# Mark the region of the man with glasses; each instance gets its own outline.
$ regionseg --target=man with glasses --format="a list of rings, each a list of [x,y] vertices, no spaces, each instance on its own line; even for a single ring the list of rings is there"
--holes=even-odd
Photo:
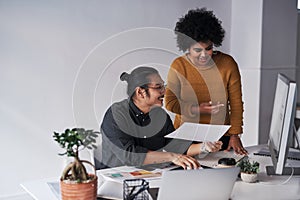
[[[156,69],[149,67],[138,67],[129,74],[125,72],[121,73],[120,80],[128,82],[127,91],[129,98],[115,103],[107,110],[100,128],[102,133],[102,161],[99,168],[115,167],[124,165],[135,166],[139,166],[162,163],[173,163],[184,168],[196,169],[200,167],[199,163],[193,156],[199,154],[203,151],[212,152],[220,150],[222,144],[220,141],[214,142],[209,142],[194,144],[190,141],[167,138],[164,137],[175,130],[170,116],[162,109],[165,92],[165,87],[164,82]]]

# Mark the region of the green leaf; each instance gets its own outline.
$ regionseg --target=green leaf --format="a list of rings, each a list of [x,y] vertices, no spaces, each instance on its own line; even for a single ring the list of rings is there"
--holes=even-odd
[[[79,154],[78,153],[78,148],[82,149],[86,148],[91,149],[98,147],[97,146],[93,144],[97,142],[95,138],[101,133],[91,130],[86,130],[83,128],[74,128],[70,129],[65,129],[65,131],[61,133],[56,132],[54,131],[53,135],[54,141],[56,141],[60,146],[61,147],[65,149],[67,151],[64,153],[59,154],[61,155],[65,155],[69,156],[74,157]]]

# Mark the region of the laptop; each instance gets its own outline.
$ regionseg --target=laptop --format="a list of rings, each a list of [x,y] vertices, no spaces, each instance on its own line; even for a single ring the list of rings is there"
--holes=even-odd
[[[165,171],[162,175],[162,180],[160,188],[158,192],[158,200],[169,200],[167,199],[178,200],[186,199],[191,200],[198,200],[202,199],[207,200],[226,200],[230,199],[233,187],[236,180],[241,169],[237,167],[232,167],[230,168],[201,169],[193,170],[185,170]]]

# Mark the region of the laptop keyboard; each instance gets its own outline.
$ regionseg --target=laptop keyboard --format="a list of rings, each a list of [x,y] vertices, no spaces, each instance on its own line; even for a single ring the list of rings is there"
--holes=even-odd
[[[288,159],[293,160],[300,160],[300,152],[295,152],[289,151],[287,157]],[[270,156],[270,151],[268,150],[263,149],[261,150],[252,154],[260,156],[266,156],[270,157],[271,155]]]

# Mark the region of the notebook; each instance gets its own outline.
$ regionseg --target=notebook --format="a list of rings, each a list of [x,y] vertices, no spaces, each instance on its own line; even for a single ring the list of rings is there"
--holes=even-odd
[[[230,199],[231,193],[235,182],[240,171],[240,168],[236,167],[230,168],[221,168],[209,169],[187,170],[183,170],[167,171],[163,173],[161,185],[158,194],[158,200],[167,200],[165,199],[180,200],[184,199],[193,200],[197,200],[201,199],[208,200],[226,200]]]

